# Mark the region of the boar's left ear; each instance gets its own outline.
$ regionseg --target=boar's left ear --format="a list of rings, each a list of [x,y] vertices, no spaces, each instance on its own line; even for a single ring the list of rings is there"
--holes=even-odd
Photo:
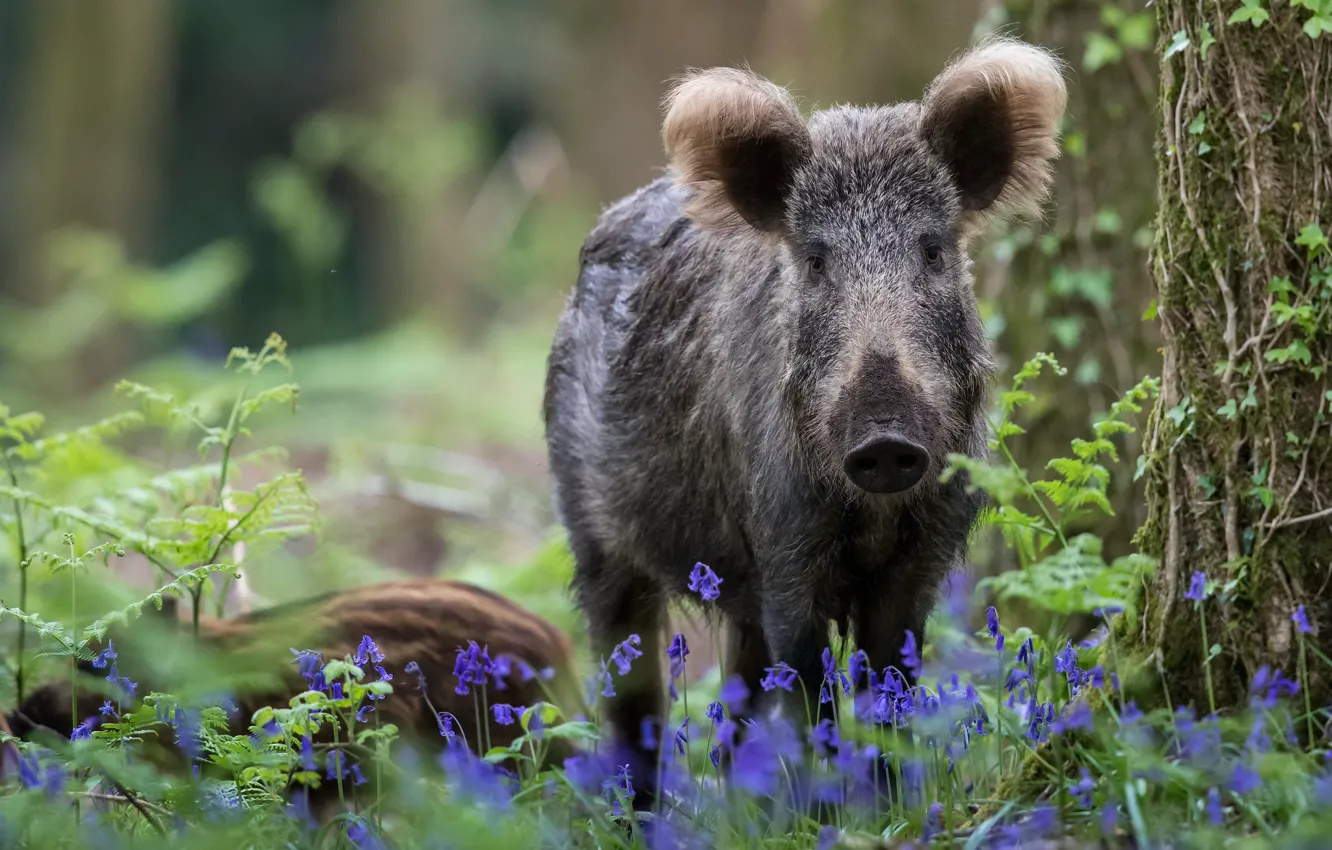
[[[1018,214],[1036,214],[1052,183],[1054,161],[1059,156],[1058,127],[1066,106],[1067,95],[1061,62],[1045,50],[1013,39],[996,39],[977,47],[947,67],[929,87],[922,102],[921,131],[926,142],[948,167],[960,192],[967,226],[977,225],[982,217],[1006,218]]]
[[[667,96],[662,134],[667,156],[682,182],[695,188],[688,211],[699,223],[720,228],[748,225],[766,233],[783,230],[788,196],[797,171],[812,154],[810,131],[788,91],[744,69],[715,68],[688,74]]]

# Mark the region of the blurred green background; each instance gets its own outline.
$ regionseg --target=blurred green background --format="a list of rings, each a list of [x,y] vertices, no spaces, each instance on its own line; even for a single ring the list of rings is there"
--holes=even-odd
[[[1156,343],[1140,317],[1150,303],[1143,259],[1151,213],[1152,19],[1139,3],[964,0],[439,0],[8,0],[0,5],[0,400],[14,410],[40,409],[57,423],[81,423],[129,405],[110,391],[120,377],[199,393],[215,381],[230,346],[258,348],[272,330],[288,339],[302,393],[297,416],[268,415],[252,443],[287,445],[328,519],[320,538],[257,555],[246,563],[259,605],[395,574],[460,576],[502,589],[578,633],[564,587],[570,566],[552,529],[540,411],[546,352],[559,309],[575,279],[579,244],[601,208],[655,175],[662,166],[658,106],[670,78],[689,66],[746,63],[817,105],[916,98],[948,58],[994,27],[1058,49],[1074,70],[1066,152],[1052,219],[1040,228],[995,234],[978,253],[977,286],[1005,370],[1038,350],[1054,350],[1071,374],[1038,409],[1028,460],[1060,452],[1153,361]],[[1127,475],[1114,498],[1124,530],[1135,527],[1139,508]],[[983,573],[1010,564],[1004,552],[981,541],[974,566]],[[1128,545],[1123,533],[1106,546],[1112,556]],[[124,578],[146,586],[131,564]]]

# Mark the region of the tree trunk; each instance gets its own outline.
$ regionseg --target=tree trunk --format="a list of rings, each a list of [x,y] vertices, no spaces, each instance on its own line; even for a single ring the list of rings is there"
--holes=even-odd
[[[66,227],[85,227],[110,232],[123,242],[128,256],[137,259],[150,252],[149,235],[157,201],[158,157],[164,116],[170,101],[173,7],[164,0],[89,5],[68,0],[31,3],[31,44],[22,117],[23,135],[19,152],[21,177],[13,210],[15,257],[10,285],[16,299],[27,306],[47,307],[61,295],[62,283],[51,274],[46,258],[52,236]],[[42,366],[37,378],[51,394],[69,398],[111,379],[133,358],[133,336],[113,322],[68,361]]]
[[[1145,441],[1148,518],[1138,538],[1160,566],[1122,634],[1144,665],[1135,685],[1159,688],[1176,704],[1231,706],[1244,701],[1249,680],[1263,664],[1279,668],[1291,679],[1300,673],[1301,640],[1291,613],[1303,604],[1311,630],[1301,637],[1325,653],[1332,653],[1332,544],[1332,443],[1327,416],[1332,330],[1328,246],[1322,235],[1332,223],[1332,39],[1310,37],[1303,28],[1312,13],[1285,3],[1260,4],[1266,21],[1226,23],[1237,4],[1188,0],[1156,0],[1162,54],[1158,149],[1159,209],[1151,267],[1157,286],[1164,355],[1161,396]],[[1328,702],[1328,668],[1309,652],[1306,691],[1317,706]],[[1209,596],[1199,604],[1188,598],[1195,570],[1206,574]],[[1207,642],[1216,646],[1207,681],[1199,611],[1205,618]]]

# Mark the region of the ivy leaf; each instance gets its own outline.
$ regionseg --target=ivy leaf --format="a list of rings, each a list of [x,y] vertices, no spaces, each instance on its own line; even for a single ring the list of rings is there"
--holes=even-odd
[[[1328,247],[1328,240],[1317,223],[1312,223],[1302,228],[1295,241],[1297,245],[1308,247],[1310,257],[1316,256]]]
[[[1228,419],[1234,419],[1238,409],[1236,401],[1232,398],[1226,402],[1223,406],[1217,408],[1216,413]]]
[[[1206,116],[1205,109],[1196,114],[1188,126],[1187,133],[1194,135],[1198,135],[1204,132],[1206,128]]]
[[[1142,320],[1147,321],[1155,320],[1158,316],[1158,307],[1156,299],[1152,298],[1146,310],[1142,316]]]
[[[1205,61],[1207,60],[1207,55],[1211,46],[1217,41],[1211,32],[1210,23],[1204,23],[1203,28],[1203,37],[1199,46],[1201,58]]]
[[[1188,35],[1184,30],[1178,30],[1173,35],[1170,43],[1163,56],[1167,58],[1181,52],[1189,46],[1190,42]]]
[[[1242,6],[1233,13],[1227,21],[1228,25],[1240,23],[1247,21],[1251,23],[1254,28],[1258,28],[1269,20],[1269,14],[1261,5],[1261,0],[1242,0]]]

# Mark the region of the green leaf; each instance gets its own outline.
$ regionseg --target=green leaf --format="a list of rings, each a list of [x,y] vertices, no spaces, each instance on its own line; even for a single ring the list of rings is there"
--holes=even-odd
[[[1083,58],[1084,69],[1090,72],[1094,72],[1104,67],[1119,62],[1123,56],[1123,51],[1117,42],[1102,32],[1091,32],[1086,35],[1086,46]]]
[[[1201,59],[1205,62],[1210,48],[1216,41],[1210,27],[1210,23],[1204,23],[1203,28],[1203,37],[1199,46]]]
[[[1155,21],[1153,15],[1148,12],[1140,12],[1127,17],[1118,28],[1118,34],[1121,44],[1126,48],[1136,50],[1145,50],[1151,47],[1155,31]]]
[[[1112,208],[1101,208],[1096,214],[1094,222],[1094,231],[1099,233],[1112,234],[1119,233],[1122,229],[1122,219],[1118,211]]]
[[[1216,410],[1216,413],[1228,419],[1233,419],[1237,412],[1237,404],[1234,399],[1230,399],[1222,406]]]
[[[1173,35],[1171,41],[1164,54],[1164,58],[1169,58],[1177,53],[1181,52],[1189,46],[1190,42],[1187,33],[1183,30],[1178,30]]]
[[[1186,132],[1193,135],[1198,135],[1204,132],[1206,128],[1206,117],[1205,110],[1197,113],[1191,121]]]
[[[1227,19],[1227,24],[1231,25],[1247,21],[1251,23],[1254,28],[1260,27],[1269,20],[1269,13],[1261,6],[1262,0],[1242,0],[1242,5]]]
[[[1146,321],[1155,320],[1158,316],[1158,307],[1156,299],[1152,298],[1147,309],[1142,316],[1142,320]]]
[[[1302,228],[1295,241],[1297,245],[1308,247],[1310,257],[1316,256],[1328,247],[1328,240],[1317,223],[1312,223]]]

